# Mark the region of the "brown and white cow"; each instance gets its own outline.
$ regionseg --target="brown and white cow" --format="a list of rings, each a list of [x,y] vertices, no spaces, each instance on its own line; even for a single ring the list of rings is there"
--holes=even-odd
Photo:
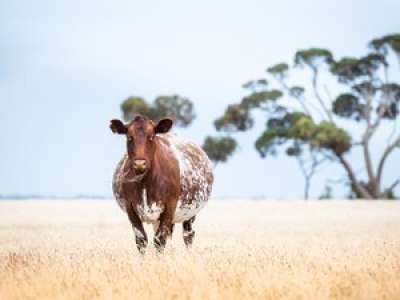
[[[113,132],[125,135],[127,140],[127,152],[117,166],[113,178],[113,191],[118,204],[127,214],[135,232],[136,244],[139,251],[143,254],[147,244],[147,236],[142,223],[152,223],[155,231],[154,242],[155,247],[160,251],[165,247],[166,241],[172,234],[175,223],[183,223],[183,238],[186,246],[191,246],[195,233],[191,227],[196,215],[204,206],[207,202],[211,192],[213,181],[213,176],[211,164],[205,152],[195,144],[168,133],[173,123],[171,119],[163,119],[156,124],[152,120],[139,116],[128,124],[123,124],[120,120],[112,119],[110,127]]]

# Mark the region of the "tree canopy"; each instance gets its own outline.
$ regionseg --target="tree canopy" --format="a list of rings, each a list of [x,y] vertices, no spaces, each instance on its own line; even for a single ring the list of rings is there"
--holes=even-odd
[[[191,124],[195,116],[193,103],[187,98],[176,95],[170,96],[159,96],[151,103],[147,102],[143,97],[132,96],[123,101],[121,105],[121,110],[123,114],[123,119],[126,121],[130,121],[138,114],[149,117],[151,119],[157,121],[164,117],[168,117],[172,118],[177,126],[186,127]]]
[[[386,158],[400,147],[400,134],[396,133],[396,122],[399,114],[400,96],[400,85],[390,80],[388,71],[391,65],[390,52],[400,60],[400,34],[391,34],[372,40],[369,44],[371,51],[360,57],[347,56],[336,60],[329,49],[319,48],[302,49],[295,53],[293,67],[283,62],[271,66],[266,69],[268,77],[248,82],[242,86],[250,92],[238,102],[230,105],[214,123],[217,130],[232,134],[236,132],[250,130],[256,122],[252,111],[258,110],[263,112],[266,120],[265,128],[255,142],[255,148],[262,158],[277,154],[280,148],[285,147],[287,156],[296,158],[308,185],[319,164],[328,162],[340,164],[347,175],[349,184],[355,196],[363,198],[376,198],[393,195],[393,189],[400,181],[396,179],[388,188],[382,188],[382,175]],[[379,145],[385,150],[377,161],[375,170],[370,151],[370,144],[374,135],[383,134],[382,122],[392,122],[393,127],[385,145]],[[361,147],[364,158],[366,178],[359,178],[346,156],[355,147]],[[310,84],[306,87],[294,84],[290,76],[292,71],[301,72],[311,70]],[[324,79],[331,75],[341,86],[337,96],[332,98],[327,81],[321,85],[321,72],[325,72]],[[350,122],[355,122],[364,128],[361,135],[353,131]],[[279,88],[270,87],[270,78],[274,79]],[[321,86],[325,89],[325,96],[320,92]],[[304,157],[310,157],[309,164]]]
[[[233,154],[237,147],[237,142],[233,138],[229,137],[210,137],[210,136],[205,139],[203,146],[203,149],[208,155],[211,161],[212,161],[216,164],[220,162],[226,162],[231,155]]]

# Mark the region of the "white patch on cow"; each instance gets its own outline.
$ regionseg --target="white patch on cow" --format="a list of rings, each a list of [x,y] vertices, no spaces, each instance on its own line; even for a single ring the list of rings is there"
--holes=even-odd
[[[211,192],[211,184],[207,180],[207,176],[212,176],[211,172],[212,168],[211,163],[205,153],[195,144],[171,134],[168,134],[164,136],[170,143],[170,150],[178,161],[180,172],[180,181],[182,194],[178,200],[174,218],[174,223],[179,223],[188,220],[197,214],[205,205]],[[191,156],[195,155],[197,159],[197,164],[196,165]],[[193,153],[193,148],[197,149],[200,153]]]
[[[207,202],[205,201],[193,201],[192,203],[188,204],[183,204],[181,200],[179,200],[176,209],[174,219],[174,223],[180,223],[188,220],[194,216],[205,206]]]
[[[189,231],[183,231],[183,235],[184,237],[188,237],[192,235],[194,232],[193,230]]]
[[[160,223],[158,220],[157,222],[153,223],[153,229],[154,233],[156,233],[159,227]]]
[[[149,207],[149,202],[148,202],[146,189],[143,189],[142,194],[142,202],[137,205],[137,208],[138,214],[142,222],[149,223],[153,223],[157,222],[162,211],[162,208],[159,206],[154,201]]]
[[[123,172],[128,159],[127,155],[124,155],[124,156],[120,161],[118,164],[113,176],[113,192],[118,204],[121,208],[123,210],[126,212],[126,201],[122,196],[122,182],[124,179],[124,172]]]

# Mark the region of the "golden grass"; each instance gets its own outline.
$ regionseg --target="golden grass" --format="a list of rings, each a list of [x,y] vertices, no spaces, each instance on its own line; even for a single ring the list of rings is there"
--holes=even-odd
[[[177,227],[164,255],[157,255],[151,243],[146,255],[142,258],[136,251],[133,234],[128,220],[113,201],[1,201],[0,206],[0,299],[219,299],[326,299],[330,298],[351,299],[400,299],[400,202],[351,202],[339,201],[315,202],[287,201],[283,202],[231,201],[213,201],[199,215],[195,225],[197,234],[193,250],[187,251],[183,246],[181,225]],[[152,227],[146,227],[147,231],[152,238]]]

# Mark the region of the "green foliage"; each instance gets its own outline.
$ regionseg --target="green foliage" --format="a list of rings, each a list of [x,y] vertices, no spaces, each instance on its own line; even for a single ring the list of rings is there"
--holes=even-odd
[[[265,90],[252,92],[251,94],[243,98],[241,102],[238,104],[229,105],[222,116],[213,122],[218,131],[222,130],[228,132],[241,131],[245,131],[253,127],[254,121],[251,115],[251,110],[256,109],[256,108],[266,110],[275,113],[284,112],[286,109],[275,102],[284,94],[279,90],[274,89],[272,90]]]
[[[325,121],[322,121],[317,127],[312,139],[312,144],[317,147],[328,149],[332,151],[337,155],[341,155],[351,149],[351,138],[349,134],[343,129],[339,128],[333,123]]]
[[[289,91],[290,95],[296,98],[301,98],[305,91],[306,90],[302,87],[298,86],[292,86],[294,87],[290,87]]]
[[[389,100],[393,102],[400,102],[400,85],[396,83],[389,83],[387,84],[383,84],[381,87],[381,89],[385,95],[388,99]]]
[[[335,114],[344,118],[353,119],[359,121],[364,118],[364,113],[365,105],[360,103],[359,98],[354,95],[350,93],[343,93],[338,96],[332,104],[332,110]]]
[[[130,97],[121,103],[121,110],[123,114],[123,118],[125,121],[129,121],[139,114],[150,118],[156,121],[162,119],[160,118],[168,117],[172,118],[177,126],[186,127],[192,122],[195,117],[193,103],[189,99],[181,97],[177,95],[170,96],[161,96],[155,99],[154,103],[150,104],[140,97]]]
[[[253,80],[249,81],[242,85],[243,88],[252,90],[256,90],[258,88],[264,88],[268,85],[268,81],[265,79],[260,79],[256,80]]]
[[[323,63],[330,64],[333,62],[333,56],[331,52],[329,50],[320,48],[312,48],[308,49],[300,50],[296,52],[294,61],[296,66],[307,66],[315,70],[316,69]]]
[[[299,139],[305,142],[311,142],[312,144],[313,138],[313,137],[317,128],[315,123],[314,122],[310,117],[305,115],[302,113],[296,113],[296,117],[292,117],[293,121],[292,122],[292,126],[290,130],[290,137],[295,139]]]
[[[303,153],[302,149],[299,144],[300,143],[294,143],[294,144],[286,149],[286,154],[289,156],[294,156],[292,157],[299,156]]]
[[[282,97],[283,93],[279,90],[274,89],[269,91],[267,90],[262,91],[253,93],[248,96],[244,97],[240,105],[241,107],[247,110],[255,108],[261,108],[266,105],[269,101],[275,101],[281,97]]]
[[[262,134],[256,141],[255,145],[256,149],[262,158],[266,157],[268,155],[276,155],[277,151],[277,147],[283,144],[287,141],[288,135],[288,130],[281,127],[272,128],[265,130]]]
[[[399,112],[400,96],[400,85],[399,85],[395,83],[387,83],[389,84],[384,84],[381,86],[381,90],[386,101],[378,106],[377,109],[378,113],[381,109],[385,109],[384,110],[383,118],[387,119],[392,120],[396,119]]]
[[[381,104],[376,108],[378,114],[383,108],[384,111],[382,117],[382,118],[390,120],[395,120],[399,112],[398,105],[395,103],[391,103],[387,105],[383,104]]]
[[[230,137],[212,137],[208,136],[205,140],[203,145],[203,149],[207,154],[210,159],[215,163],[222,162],[226,162],[231,155],[233,154],[237,147],[237,141]]]
[[[254,125],[254,121],[250,114],[249,110],[245,108],[239,104],[234,104],[228,106],[223,116],[216,120],[214,123],[215,126],[218,131],[221,130],[228,132],[237,131],[244,131],[249,129]]]
[[[268,81],[265,79],[259,79],[258,81],[257,79],[257,84],[260,85],[267,86],[268,85]]]
[[[288,64],[284,63],[278,63],[280,64],[276,64],[268,68],[267,69],[266,71],[279,80],[282,80],[287,77],[287,75],[289,68]]]
[[[400,55],[400,34],[389,34],[391,35],[387,35],[380,38],[375,39],[370,42],[370,47],[377,51],[378,51],[384,55],[387,55],[389,49],[391,50],[398,55]]]
[[[307,131],[310,124],[308,124],[307,120],[311,120],[309,117],[302,113],[298,112],[292,113],[287,113],[282,117],[273,118],[268,120],[267,124],[266,129],[256,141],[255,146],[261,157],[264,157],[268,155],[275,155],[277,151],[276,147],[281,145],[285,143],[290,140],[305,139],[308,135]]]
[[[257,140],[255,145],[258,152],[263,157],[276,154],[276,147],[290,141],[296,142],[297,141],[308,144],[317,149],[333,151],[335,154],[340,155],[348,151],[351,146],[351,138],[345,130],[337,127],[334,123],[323,121],[317,125],[309,116],[299,112],[295,112],[293,113],[288,113],[280,119],[276,118],[268,121],[266,129]],[[287,149],[287,154],[294,155],[294,149]]]
[[[121,105],[121,110],[123,114],[123,118],[125,121],[129,121],[133,119],[137,114],[145,115],[149,115],[150,111],[150,107],[146,101],[143,98],[139,97],[132,96],[123,101]]]
[[[386,66],[387,64],[384,56],[378,53],[371,53],[366,56],[360,58],[346,57],[336,62],[331,65],[331,71],[334,75],[338,76],[339,82],[345,83],[349,83],[356,80],[360,78],[365,79],[366,76],[367,79],[371,78],[378,69],[382,66]]]
[[[376,93],[378,89],[377,89],[372,81],[363,81],[363,82],[356,84],[352,86],[352,90],[365,99],[366,98],[372,98]]]
[[[189,99],[181,97],[177,95],[171,96],[160,96],[154,101],[153,108],[155,111],[155,119],[160,119],[166,116],[172,118],[177,126],[186,127],[192,122],[195,117],[193,103]]]

